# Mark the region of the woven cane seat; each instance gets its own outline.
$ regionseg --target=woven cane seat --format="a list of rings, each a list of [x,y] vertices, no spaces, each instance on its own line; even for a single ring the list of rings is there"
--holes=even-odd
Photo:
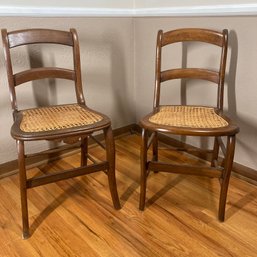
[[[149,121],[156,124],[180,127],[201,128],[217,128],[224,127],[228,126],[228,122],[221,117],[215,113],[214,108],[205,107],[183,106],[161,106],[159,112],[150,117]]]
[[[87,109],[83,108],[77,104],[71,104],[67,105],[49,107],[45,107],[33,109],[30,109],[22,111],[23,118],[20,125],[20,129],[25,132],[41,132],[62,129],[66,129],[74,127],[89,125],[100,121],[104,118],[98,114]]]

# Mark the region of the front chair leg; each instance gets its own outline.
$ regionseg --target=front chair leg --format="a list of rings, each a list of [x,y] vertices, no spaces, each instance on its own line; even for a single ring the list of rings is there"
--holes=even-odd
[[[235,135],[231,136],[228,136],[227,138],[227,142],[226,153],[224,163],[224,168],[221,186],[220,196],[219,207],[219,219],[220,221],[224,221],[225,215],[225,210],[227,194],[230,177],[232,167],[233,163],[234,154],[235,148]]]
[[[27,187],[26,183],[27,181],[25,164],[24,147],[24,142],[17,139],[18,162],[19,170],[20,190],[21,203],[22,219],[22,237],[23,239],[27,239],[29,236],[29,228],[28,213],[27,194]]]
[[[147,171],[147,148],[148,134],[147,129],[146,131],[143,127],[142,131],[142,135],[141,152],[141,158],[140,156],[141,164],[141,174],[140,185],[141,183],[140,190],[140,198],[139,209],[143,211],[145,206],[146,190]]]
[[[108,173],[107,171],[109,186],[113,203],[115,209],[119,209],[121,208],[117,190],[116,180],[115,173],[115,145],[112,130],[111,126],[107,127],[109,128],[104,129],[105,140],[106,144],[106,154],[107,160],[109,164]]]

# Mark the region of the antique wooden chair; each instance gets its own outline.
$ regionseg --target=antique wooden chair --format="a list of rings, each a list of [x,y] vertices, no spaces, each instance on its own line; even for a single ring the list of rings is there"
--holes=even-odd
[[[223,102],[224,82],[227,51],[227,41],[228,33],[226,29],[220,32],[204,29],[180,29],[166,32],[158,31],[156,53],[156,72],[154,102],[153,111],[142,119],[139,124],[142,128],[141,167],[141,183],[140,202],[139,209],[144,211],[146,192],[146,185],[147,177],[150,171],[158,172],[158,171],[174,173],[214,177],[219,178],[221,186],[218,217],[220,221],[224,221],[226,200],[228,187],[234,155],[235,143],[235,135],[239,132],[239,128],[228,118],[223,113]],[[204,167],[192,166],[184,164],[178,165],[169,163],[165,163],[158,161],[158,132],[170,134],[189,136],[214,137],[214,147],[211,151],[212,155],[211,165]],[[220,59],[219,66],[216,70],[200,68],[182,68],[162,70],[162,59],[163,53],[162,48],[168,45],[179,42],[187,42],[193,41],[210,44],[216,46],[220,49]],[[160,95],[162,82],[176,79],[199,79],[217,84],[217,107],[210,106],[170,105],[160,105]],[[220,164],[218,160],[219,149],[221,149],[224,155],[224,161]],[[147,159],[148,148],[152,145],[153,152],[151,161]],[[227,138],[226,146],[223,142],[222,137]],[[196,42],[193,47],[197,47]]]
[[[11,135],[17,142],[21,200],[23,235],[23,239],[29,237],[29,230],[27,198],[27,189],[53,182],[99,171],[106,171],[113,203],[115,209],[121,209],[116,186],[115,171],[115,147],[110,119],[106,116],[87,107],[84,98],[82,87],[80,56],[78,37],[75,29],[70,29],[70,31],[62,31],[46,29],[29,29],[9,32],[5,29],[2,29],[2,37],[6,64],[10,94],[13,112],[14,123],[11,129]],[[26,172],[25,158],[32,155],[25,155],[25,147],[24,143],[28,141],[45,140],[64,140],[68,141],[76,136],[78,139],[77,145],[81,148],[81,166],[77,168],[56,173],[46,174],[27,179]],[[16,88],[21,84],[32,81],[46,78],[71,80],[73,85],[75,85],[74,97],[77,101],[76,103],[42,107],[27,109],[18,109],[16,97]],[[11,53],[11,49],[21,46],[32,44],[43,44],[41,43],[61,45],[70,47],[73,57],[71,61],[73,68],[69,69],[56,67],[48,67],[30,68],[13,74],[14,66]],[[101,162],[100,161],[89,164],[87,160],[91,159],[88,153],[88,139],[95,131],[103,131],[105,139],[106,160]],[[56,148],[48,151],[52,153],[59,150]]]

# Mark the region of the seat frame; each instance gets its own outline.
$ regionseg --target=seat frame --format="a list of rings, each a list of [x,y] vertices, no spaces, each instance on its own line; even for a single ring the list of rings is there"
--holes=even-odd
[[[165,32],[158,30],[156,49],[155,80],[154,100],[153,111],[140,120],[139,124],[142,129],[141,162],[141,176],[140,195],[139,210],[145,210],[146,186],[147,178],[150,171],[159,172],[157,171],[179,174],[183,174],[203,176],[218,178],[221,184],[218,219],[224,222],[226,201],[229,182],[234,156],[236,135],[239,131],[238,126],[231,120],[223,114],[224,83],[228,41],[228,31],[225,29],[221,32],[206,29],[192,28],[186,28]],[[212,82],[218,85],[217,94],[217,105],[214,109],[218,115],[228,122],[228,126],[216,128],[204,128],[182,127],[163,125],[150,122],[149,118],[158,112],[161,108],[160,101],[161,82],[173,79],[199,79]],[[185,164],[181,165],[161,162],[158,159],[158,133],[164,133],[176,135],[210,137],[214,137],[214,146],[212,150],[205,150],[212,153],[211,165],[206,167],[194,166]],[[193,41],[206,43],[215,45],[221,48],[221,54],[219,71],[216,71],[208,69],[188,68],[174,69],[161,71],[162,53],[162,47],[179,42],[186,42]],[[224,155],[223,161],[219,164],[218,157],[220,148]],[[148,150],[152,145],[152,159],[148,160],[147,156]],[[226,144],[223,143],[222,137],[228,138]],[[187,151],[187,149],[182,150]]]
[[[48,29],[29,29],[7,32],[7,29],[2,29],[2,36],[11,102],[12,106],[14,123],[11,129],[11,136],[15,139],[17,144],[21,202],[22,218],[22,237],[25,239],[29,237],[29,227],[28,208],[27,189],[54,182],[99,171],[106,171],[108,178],[109,186],[113,203],[115,209],[121,209],[117,190],[115,174],[115,147],[111,123],[110,119],[106,116],[90,109],[86,105],[82,87],[80,54],[78,36],[76,30],[64,31]],[[47,131],[35,132],[25,132],[20,129],[22,117],[22,110],[18,109],[15,90],[17,86],[26,82],[45,78],[56,78],[70,80],[74,81],[77,103],[82,108],[91,112],[101,115],[102,120],[89,125],[79,126],[70,128]],[[40,140],[71,140],[75,137],[81,138],[76,145],[80,147],[81,153],[81,166],[73,169],[62,171],[56,173],[46,174],[27,179],[26,170],[26,158],[40,154],[44,154],[57,152],[61,149],[52,149],[42,152],[29,155],[25,154],[25,142]],[[72,48],[74,69],[73,70],[61,68],[51,67],[33,68],[14,74],[10,50],[16,47],[33,44],[43,44],[41,43],[66,45]],[[105,140],[106,160],[95,162],[90,156],[88,152],[88,141],[89,137],[93,137],[93,133],[99,131],[103,131]],[[94,164],[88,164],[88,159],[92,160]]]

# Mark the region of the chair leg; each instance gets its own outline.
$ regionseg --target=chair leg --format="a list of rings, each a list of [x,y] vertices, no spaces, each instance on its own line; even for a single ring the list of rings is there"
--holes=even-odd
[[[86,138],[81,138],[81,166],[86,166],[87,164],[88,146],[88,137],[84,137]]]
[[[141,154],[141,158],[140,156],[141,162],[141,176],[140,185],[141,183],[140,190],[140,198],[139,209],[143,211],[145,206],[146,190],[147,171],[147,146],[148,136],[147,129],[146,131],[143,127],[142,131],[142,135]]]
[[[158,161],[158,133],[156,132],[152,132],[154,133],[153,144],[152,142],[153,157],[153,161]]]
[[[27,190],[26,181],[27,181],[25,164],[24,147],[24,142],[19,140],[17,140],[18,160],[19,171],[20,187],[21,206],[22,216],[22,237],[23,239],[27,239],[29,236],[29,228],[28,213],[27,194]]]
[[[212,158],[211,165],[213,168],[215,165],[215,163],[214,163],[218,158],[219,148],[219,144],[217,136],[216,138],[215,136],[214,143]]]
[[[106,145],[106,152],[107,160],[109,163],[109,168],[107,173],[108,177],[109,186],[113,203],[115,209],[119,209],[121,208],[117,190],[117,187],[115,173],[115,145],[112,130],[111,126],[110,126],[104,130],[105,139]]]
[[[225,210],[227,194],[230,177],[233,161],[234,156],[235,144],[235,135],[231,136],[228,136],[227,139],[227,149],[225,158],[225,162],[222,180],[221,187],[220,195],[219,208],[219,219],[220,221],[224,221],[225,215]]]

